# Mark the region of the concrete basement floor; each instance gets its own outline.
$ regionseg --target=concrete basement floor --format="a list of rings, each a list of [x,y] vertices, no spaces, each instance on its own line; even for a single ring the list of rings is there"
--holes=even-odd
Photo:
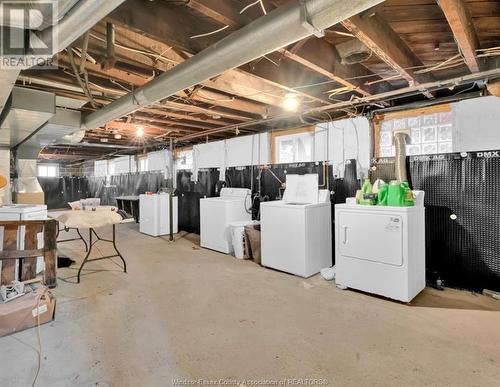
[[[140,234],[136,224],[118,226],[119,246],[129,265],[129,273],[125,274],[109,260],[90,263],[80,285],[73,284],[76,269],[59,269],[59,286],[55,291],[58,301],[55,321],[41,327],[43,355],[37,386],[170,386],[176,378],[183,380],[278,380],[290,378],[316,378],[328,380],[330,386],[499,386],[500,377],[500,302],[483,296],[449,289],[443,292],[427,289],[409,306],[354,291],[342,291],[318,276],[306,280],[260,267],[252,262],[239,260],[198,247],[196,236],[182,234],[174,244],[165,238],[153,238]],[[30,386],[36,369],[37,330],[31,329],[0,340],[0,386]],[[83,243],[71,242],[61,245],[62,252],[79,260],[83,258]],[[103,253],[109,251],[104,243],[100,248]]]

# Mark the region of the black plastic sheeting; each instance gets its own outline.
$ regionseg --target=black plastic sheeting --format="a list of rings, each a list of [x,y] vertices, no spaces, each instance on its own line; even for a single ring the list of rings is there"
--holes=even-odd
[[[487,288],[500,292],[500,197],[498,193],[500,186],[500,151],[407,157],[409,179],[412,188],[425,191],[426,219],[426,253],[428,276],[437,273],[447,285],[475,290]],[[285,181],[286,174],[318,173],[321,185],[324,181],[322,163],[275,164],[259,176],[259,167],[239,167],[226,169],[226,182],[219,182],[219,172],[215,169],[200,170],[196,184],[191,181],[191,171],[179,171],[176,176],[179,201],[179,229],[199,234],[199,198],[218,196],[221,188],[227,186],[242,188],[252,188],[254,195],[258,192],[260,180],[260,193],[264,200],[274,200],[280,197],[280,181]],[[149,191],[155,192],[167,185],[162,173],[151,172],[112,176],[108,187],[104,177],[86,177],[39,178],[49,209],[66,207],[67,202],[87,197],[101,197],[103,204],[113,204],[116,196],[135,195]],[[345,202],[346,198],[354,195],[360,184],[357,178],[356,162],[347,163],[343,180],[334,175],[328,166],[328,188],[332,193],[332,204]],[[370,170],[371,180],[380,177],[387,181],[394,178],[394,159],[381,159],[374,162],[375,167]],[[254,204],[254,217],[258,216],[259,203],[257,199]]]
[[[218,196],[222,187],[246,188],[251,189],[254,195],[258,194],[260,189],[260,196],[264,201],[280,199],[283,192],[281,188],[281,182],[286,182],[286,174],[302,174],[315,173],[319,175],[319,183],[323,189],[329,189],[332,193],[332,204],[345,202],[345,198],[354,195],[360,184],[356,177],[356,160],[351,160],[346,164],[345,179],[340,179],[333,175],[332,168],[328,166],[324,168],[323,163],[301,163],[273,165],[261,172],[259,166],[235,167],[227,168],[224,182],[219,181],[219,171],[215,169],[199,170],[198,175],[198,181],[195,185],[191,180],[192,175],[191,171],[178,171],[177,176],[177,193],[179,197],[179,204],[178,223],[179,229],[199,234],[200,227],[199,198]],[[253,206],[253,217],[258,219],[260,200],[256,199]],[[333,219],[333,204],[332,206],[332,221]]]
[[[148,191],[152,192],[156,192],[161,188],[166,187],[167,183],[162,172],[144,172],[110,176],[108,184],[105,177],[67,177],[51,178],[39,177],[39,181],[45,194],[45,201],[49,209],[69,208],[67,203],[78,200],[91,197],[101,198],[101,204],[106,205],[116,205],[115,199],[117,196],[142,194]]]
[[[162,172],[141,172],[139,173],[133,173],[110,176],[108,182],[106,177],[88,177],[89,185],[90,197],[96,197],[101,198],[101,204],[106,205],[116,205],[115,197],[123,196],[144,194],[146,192],[156,192],[165,187],[167,183]]]
[[[444,154],[428,156],[415,156],[408,158],[409,177],[412,188],[425,191],[426,221],[426,265],[428,271],[435,272],[444,279],[446,285],[474,290],[490,289],[500,292],[500,151]]]
[[[49,209],[69,208],[67,203],[89,197],[89,180],[85,177],[72,177],[67,176],[63,177],[39,177],[38,180],[45,194],[45,202]]]

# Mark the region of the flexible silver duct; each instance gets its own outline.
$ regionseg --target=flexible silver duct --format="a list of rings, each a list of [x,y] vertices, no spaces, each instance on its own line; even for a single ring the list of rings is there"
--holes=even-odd
[[[122,97],[110,104],[86,117],[83,123],[84,128],[95,128],[176,93],[220,74],[230,69],[235,68],[269,53],[307,37],[378,4],[385,0],[300,0],[279,8],[260,18],[233,33],[220,41],[161,75],[137,90]]]
[[[403,182],[408,181],[407,177],[406,162],[406,141],[408,137],[408,134],[404,132],[398,132],[394,134],[395,147],[396,151],[395,162],[395,171],[398,182]]]

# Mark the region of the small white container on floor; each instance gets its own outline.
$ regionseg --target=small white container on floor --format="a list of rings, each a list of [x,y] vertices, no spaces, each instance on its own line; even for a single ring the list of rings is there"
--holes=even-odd
[[[240,221],[238,222],[232,222],[229,224],[231,232],[231,238],[234,251],[234,256],[239,259],[245,259],[244,237],[244,230],[245,226],[260,224],[258,221]]]

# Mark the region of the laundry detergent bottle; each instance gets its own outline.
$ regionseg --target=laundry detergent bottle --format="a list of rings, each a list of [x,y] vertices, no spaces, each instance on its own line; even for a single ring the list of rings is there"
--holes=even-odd
[[[379,188],[378,192],[377,201],[377,205],[382,206],[387,206],[388,204],[388,196],[389,184],[382,184]]]
[[[397,181],[392,181],[389,185],[388,189],[387,202],[387,206],[394,206],[399,207],[412,206],[414,205],[414,201],[412,192],[409,187],[408,182],[403,182],[401,183]]]

